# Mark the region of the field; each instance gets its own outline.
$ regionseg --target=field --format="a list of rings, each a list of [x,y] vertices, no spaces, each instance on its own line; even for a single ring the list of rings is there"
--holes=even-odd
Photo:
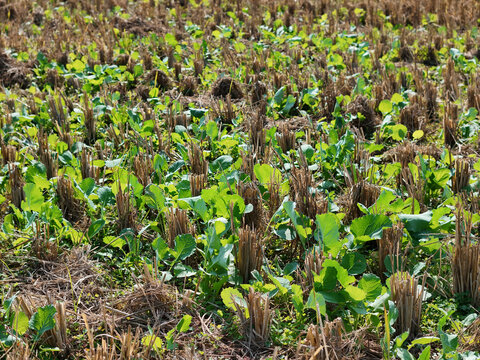
[[[472,0],[376,0],[137,0],[0,0],[0,359],[321,359],[480,359],[480,76],[480,2]]]

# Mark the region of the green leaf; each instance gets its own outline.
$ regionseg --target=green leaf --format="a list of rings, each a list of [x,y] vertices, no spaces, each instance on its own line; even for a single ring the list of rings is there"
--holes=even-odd
[[[440,338],[442,345],[443,353],[446,354],[446,353],[456,351],[456,350],[458,346],[458,335],[454,334],[448,334],[442,331],[440,333],[439,331]]]
[[[342,243],[339,239],[339,231],[335,215],[331,213],[316,215],[316,221],[317,229],[315,233],[317,234],[316,238],[328,253],[331,253],[333,257],[336,257],[341,249]]]
[[[232,288],[226,288],[222,290],[221,295],[222,300],[225,306],[233,310],[236,310],[233,300],[234,299],[237,304],[242,305],[246,308],[246,304],[241,293],[236,289]]]
[[[355,253],[348,253],[342,258],[342,262],[341,263],[342,267],[348,270],[349,275],[358,275],[362,273],[366,270],[366,266],[367,266],[365,257],[361,254],[357,252],[353,252]]]
[[[416,140],[421,139],[424,135],[424,131],[422,130],[417,130],[413,132],[412,136],[414,140]]]
[[[403,348],[400,348],[396,350],[396,354],[400,360],[415,360],[415,358],[407,350]]]
[[[123,237],[109,236],[105,236],[103,239],[103,243],[116,248],[121,249],[126,245],[126,241]]]
[[[291,288],[291,286],[289,280],[285,278],[281,277],[276,277],[271,274],[267,274],[269,278],[272,282],[278,289],[282,295],[286,294]]]
[[[288,275],[295,271],[298,267],[298,263],[296,262],[291,262],[286,265],[283,271],[284,275]]]
[[[326,304],[325,299],[322,294],[318,293],[313,288],[310,293],[307,301],[305,305],[307,308],[314,309],[316,312],[318,306],[319,310],[322,315],[326,315]]]
[[[164,37],[166,43],[172,47],[173,48],[175,48],[177,46],[178,42],[173,34],[169,33],[166,33]]]
[[[14,319],[13,317],[12,327],[16,334],[21,336],[25,334],[29,327],[29,320],[27,315],[21,311],[18,311],[15,315]]]
[[[394,93],[392,96],[391,101],[393,104],[397,104],[405,101],[403,97],[399,94],[398,93]]]
[[[164,259],[169,252],[169,248],[166,242],[161,237],[157,237],[152,243],[152,246],[153,248],[156,252],[159,259],[164,260]]]
[[[400,219],[404,224],[408,232],[417,243],[418,245],[418,239],[425,237],[433,230],[430,224],[433,215],[432,211],[428,211],[420,214],[400,214],[398,215]],[[414,241],[414,247],[416,244]]]
[[[380,278],[373,274],[365,274],[359,282],[358,285],[359,288],[365,291],[366,295],[366,300],[368,301],[372,301],[374,300],[381,294],[382,290],[382,286]]]
[[[120,165],[123,159],[124,158],[117,158],[119,159],[109,160],[105,161],[105,166],[108,168],[113,168]]]
[[[194,238],[191,234],[181,234],[183,235],[178,235],[175,239],[175,248],[174,250],[176,254],[175,256],[177,261],[179,258],[180,260],[184,260],[185,259],[193,254],[196,248],[196,242]]]
[[[98,234],[105,225],[105,220],[101,219],[97,219],[99,220],[95,220],[90,226],[87,234],[89,239],[91,239],[97,234]]]
[[[281,182],[282,178],[280,170],[277,169],[268,164],[258,164],[258,163],[254,165],[254,172],[257,179],[262,185],[270,184],[272,181],[279,183]]]
[[[16,336],[10,334],[9,332],[4,325],[0,325],[0,343],[8,347],[12,346],[16,341],[17,340]]]
[[[85,194],[87,196],[91,195],[95,187],[95,183],[94,179],[90,178],[86,178],[80,183],[80,187]]]
[[[281,105],[283,101],[285,92],[285,88],[283,85],[275,94],[273,99],[275,104],[277,105]]]
[[[192,318],[192,316],[187,314],[185,315],[184,315],[176,327],[178,332],[182,333],[188,331]]]
[[[385,115],[391,112],[393,108],[392,102],[389,100],[385,100],[387,99],[383,100],[382,100],[379,105],[379,110],[383,113],[381,114]]]
[[[218,129],[217,124],[215,121],[211,121],[206,124],[206,131],[207,135],[213,140],[217,140],[216,139],[218,136]]]
[[[23,188],[25,195],[25,200],[21,204],[22,210],[27,211],[31,211],[40,212],[42,206],[45,201],[42,192],[36,185],[37,184],[27,183]]]
[[[389,128],[391,132],[391,136],[393,140],[398,141],[400,141],[404,139],[408,131],[408,129],[402,124],[398,124],[394,125],[389,127]]]
[[[98,188],[97,193],[98,196],[103,205],[103,206],[115,204],[115,196],[112,191],[108,186],[104,186],[106,187],[102,187]]]
[[[347,270],[341,266],[338,262],[332,259],[326,259],[322,264],[323,268],[321,272],[322,275],[324,268],[325,270],[331,268],[335,269],[337,273],[336,278],[340,284],[344,287],[348,287],[347,286],[355,281],[355,277],[349,275]]]
[[[427,346],[422,352],[419,356],[418,359],[419,360],[430,360],[431,354],[431,346]]]
[[[423,345],[430,344],[434,342],[440,341],[440,337],[428,336],[426,337],[424,337],[418,338],[412,341],[409,347],[410,348],[417,344],[419,345]]]
[[[300,216],[295,210],[294,207],[295,207],[295,203],[291,201],[287,201],[283,203],[283,207],[287,214],[290,218],[295,227],[295,229],[299,236],[302,242],[303,245],[308,235],[306,230],[303,226]]]
[[[212,172],[215,172],[219,170],[221,171],[225,171],[232,164],[233,160],[233,158],[229,155],[222,155],[215,160],[210,164],[210,168]]]
[[[151,346],[154,351],[157,352],[161,352],[163,348],[163,342],[161,338],[152,334],[153,335],[147,335],[142,338],[142,345],[147,346],[145,347]]]
[[[350,229],[355,238],[368,237],[371,239],[380,239],[384,228],[392,226],[392,223],[388,216],[384,215],[380,215],[367,215],[353,220]]]
[[[54,328],[55,324],[55,318],[56,310],[53,305],[46,305],[48,306],[38,308],[37,312],[33,315],[29,322],[29,325],[31,329],[36,331],[35,339],[38,340],[45,332]]]
[[[303,309],[304,309],[303,296],[303,292],[301,286],[297,284],[291,284],[292,301],[295,308],[298,313],[302,313]]]
[[[356,287],[352,285],[349,285],[345,287],[345,290],[352,300],[357,301],[361,301],[365,300],[366,296],[366,292],[358,287]]]
[[[164,208],[165,204],[165,198],[164,194],[162,190],[159,186],[154,184],[151,184],[146,187],[145,192],[145,196],[146,204],[150,207],[157,210],[161,210],[160,211]]]

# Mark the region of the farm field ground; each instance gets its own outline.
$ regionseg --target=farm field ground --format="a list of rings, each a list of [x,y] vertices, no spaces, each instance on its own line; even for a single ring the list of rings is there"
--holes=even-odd
[[[0,0],[0,359],[402,359],[480,359],[480,119],[479,34],[480,2],[471,0],[380,1],[312,0],[65,0]]]

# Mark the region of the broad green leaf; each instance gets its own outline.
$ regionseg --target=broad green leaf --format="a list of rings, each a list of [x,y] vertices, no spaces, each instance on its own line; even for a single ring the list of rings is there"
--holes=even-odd
[[[316,215],[316,221],[317,229],[316,234],[319,234],[316,238],[320,243],[326,252],[330,253],[334,257],[336,257],[341,249],[342,243],[339,238],[339,231],[335,215],[331,213]]]
[[[384,228],[392,226],[392,223],[388,216],[384,215],[380,215],[367,215],[353,220],[350,229],[355,238],[368,237],[371,239],[380,239]]]
[[[430,224],[433,215],[432,211],[428,211],[420,214],[399,214],[398,216],[405,226],[405,227],[414,240],[414,245],[418,244],[419,239],[428,237],[428,234],[432,232],[433,230]]]
[[[186,315],[185,314],[177,325],[177,331],[181,333],[184,332],[188,331],[192,318],[192,316],[187,314]]]
[[[307,301],[305,305],[308,308],[312,309],[317,310],[317,305],[319,310],[322,315],[326,315],[326,304],[325,299],[322,294],[318,293],[313,288],[310,293]]]
[[[110,246],[121,249],[126,245],[126,241],[123,237],[117,236],[119,237],[113,236],[105,236],[103,239],[103,243],[104,243]]]
[[[306,229],[304,228],[299,214],[295,211],[294,206],[295,208],[295,203],[291,201],[287,201],[283,203],[283,207],[290,218],[295,227],[296,232],[297,232],[301,239],[302,243],[304,243],[308,235]]]
[[[439,331],[440,339],[440,340],[442,344],[443,352],[444,354],[450,352],[456,351],[459,342],[458,335],[454,334],[449,334],[442,331],[440,333]]]
[[[277,169],[268,164],[260,164],[256,163],[254,167],[254,172],[257,179],[262,185],[269,184],[273,181],[280,183],[282,179],[281,172]]]
[[[293,304],[297,312],[301,313],[302,312],[304,307],[303,298],[303,292],[301,286],[297,284],[292,284],[291,287],[292,298]]]
[[[31,211],[40,212],[43,204],[45,201],[42,192],[36,185],[31,183],[27,183],[23,188],[25,195],[25,200],[21,203],[22,210],[27,211]]]
[[[400,141],[404,139],[407,134],[408,130],[403,124],[398,124],[394,125],[389,127],[389,128],[391,132],[391,136],[393,140],[398,141]]]
[[[424,135],[424,131],[422,130],[417,130],[413,132],[412,136],[414,140],[416,140],[421,139]]]
[[[397,104],[401,102],[405,102],[404,101],[403,97],[399,94],[398,93],[394,93],[392,96],[391,101],[393,104]]]
[[[365,274],[359,282],[358,285],[359,288],[365,291],[366,295],[366,300],[368,301],[372,301],[374,300],[381,294],[382,290],[382,285],[380,279],[380,278],[373,274]]]
[[[291,286],[289,280],[282,277],[276,277],[271,274],[267,274],[269,278],[272,282],[278,289],[282,295],[287,293],[291,288]]]
[[[218,136],[218,127],[216,122],[215,121],[211,121],[206,124],[206,132],[209,137],[213,140],[216,140]]]
[[[95,220],[90,226],[87,234],[89,239],[92,239],[95,235],[99,233],[105,225],[105,220],[101,219],[97,219],[99,220]]]
[[[411,342],[409,348],[413,347],[415,345],[423,345],[430,344],[434,342],[440,341],[440,338],[438,337],[431,336],[427,336],[425,337],[417,338]]]
[[[284,275],[288,275],[295,271],[298,267],[298,263],[296,262],[291,262],[286,265],[283,271]]]
[[[117,158],[119,159],[109,160],[105,161],[105,166],[108,168],[113,168],[120,165],[123,159],[124,158]]]
[[[173,48],[175,48],[177,46],[178,42],[173,34],[169,33],[166,33],[164,37],[166,43],[172,47]]]
[[[55,325],[55,318],[56,310],[53,305],[46,305],[48,306],[41,307],[37,310],[29,321],[29,325],[31,329],[36,331],[35,338],[38,339],[47,331],[53,329]]]
[[[422,352],[418,358],[417,360],[430,360],[431,356],[431,346],[427,346]]]
[[[87,178],[81,181],[83,182],[80,183],[80,187],[87,197],[88,196],[93,192],[93,191],[95,187],[95,183],[94,179],[91,178]]]
[[[310,160],[313,156],[315,152],[314,148],[311,145],[307,144],[302,144],[300,149],[305,156],[307,160]]]
[[[385,100],[387,99],[383,100],[382,100],[379,105],[379,110],[383,113],[381,114],[385,115],[391,112],[393,108],[392,102],[389,100]]]
[[[365,257],[361,254],[357,252],[353,252],[355,253],[347,253],[342,259],[341,266],[347,270],[350,276],[351,275],[358,275],[362,273],[366,270],[366,266],[367,266]]]
[[[17,340],[16,336],[10,334],[10,333],[3,324],[0,324],[0,344],[2,344],[8,347],[12,346],[16,341]]]
[[[153,335],[147,335],[142,338],[142,345],[147,346],[145,347],[151,346],[154,351],[157,352],[161,352],[163,349],[163,342],[161,338],[152,334]]]
[[[150,207],[157,210],[161,210],[160,211],[164,208],[165,204],[165,197],[163,191],[159,186],[154,184],[151,184],[146,187],[145,192],[145,196],[146,204]]]
[[[316,287],[317,288],[323,291],[329,291],[334,290],[337,286],[337,278],[338,276],[336,268],[332,267],[324,267],[317,276],[314,276],[314,280]]]
[[[323,268],[321,272],[321,275],[324,269],[333,268],[336,270],[337,274],[337,279],[340,284],[344,287],[346,287],[355,281],[355,277],[349,275],[347,270],[341,266],[338,262],[332,259],[326,259],[322,264]]]
[[[241,293],[236,289],[232,288],[226,288],[222,290],[221,295],[222,300],[225,306],[233,310],[236,310],[234,303],[233,304],[234,299],[237,304],[246,307],[246,304]]]
[[[229,155],[222,155],[216,159],[210,164],[210,168],[212,172],[220,171],[224,171],[229,168],[233,161],[233,158]]]
[[[158,237],[152,242],[152,246],[153,248],[156,252],[159,259],[163,260],[169,252],[169,248],[165,240],[160,237]]]
[[[399,348],[396,350],[396,354],[400,360],[415,360],[415,359],[412,354],[409,353],[408,350],[407,350],[403,348]]]
[[[285,88],[283,85],[275,94],[273,99],[275,104],[277,105],[281,105],[282,104],[285,92]]]
[[[196,242],[194,238],[191,234],[181,234],[183,235],[178,235],[175,239],[175,248],[174,250],[176,254],[175,256],[177,260],[179,260],[177,259],[183,260],[190,256],[195,252],[196,246]]]
[[[97,193],[98,196],[103,205],[103,206],[115,204],[115,196],[112,191],[108,186],[104,186],[106,187],[102,187],[98,188]]]
[[[355,301],[361,301],[365,300],[366,296],[366,292],[358,287],[351,285],[349,285],[345,287],[345,289],[346,293]]]
[[[17,334],[21,336],[25,334],[29,327],[29,320],[27,315],[21,311],[18,311],[13,319],[12,326],[16,333]]]

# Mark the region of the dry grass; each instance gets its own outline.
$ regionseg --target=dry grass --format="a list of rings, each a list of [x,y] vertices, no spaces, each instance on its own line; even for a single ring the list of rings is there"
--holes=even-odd
[[[470,164],[468,160],[464,159],[455,159],[455,172],[451,180],[452,184],[452,191],[455,193],[459,193],[466,190],[467,186],[469,185],[471,169],[470,171]]]
[[[391,293],[392,300],[397,308],[399,313],[399,316],[396,322],[395,328],[398,335],[409,330],[409,337],[414,338],[418,333],[420,328],[420,324],[422,308],[423,294],[426,276],[423,277],[423,282],[419,291],[418,280],[406,272],[397,271],[390,277]]]
[[[337,318],[333,320],[324,322],[322,320],[319,325],[310,325],[307,331],[306,339],[297,347],[297,358],[307,360],[326,360],[343,359],[347,360],[362,359],[380,359],[378,351],[368,351],[362,346],[366,339],[366,334],[365,329],[362,329],[347,333],[343,325],[342,319]]]
[[[80,200],[75,197],[74,190],[70,179],[60,176],[57,181],[57,188],[58,204],[63,214],[64,218],[73,223],[79,222],[84,215],[84,204]]]
[[[400,271],[400,265],[399,263],[401,247],[404,230],[403,223],[399,222],[390,227],[383,230],[382,237],[378,242],[379,256],[379,275],[384,281],[386,278],[385,272],[386,272],[385,260],[387,256],[391,256],[390,257],[392,268],[392,272]]]
[[[238,247],[235,260],[241,278],[244,284],[248,284],[250,279],[252,278],[251,272],[254,270],[260,271],[263,261],[263,242],[259,233],[253,229],[252,229],[247,226],[239,229],[239,236]]]
[[[380,188],[376,185],[375,185],[363,180],[359,181],[351,186],[348,199],[347,208],[347,222],[363,215],[363,212],[359,208],[357,204],[362,204],[367,208],[375,204],[380,194]]]
[[[136,210],[131,202],[131,197],[130,192],[127,187],[126,191],[122,190],[121,184],[119,182],[118,191],[116,198],[116,202],[118,217],[117,221],[119,233],[123,230],[129,228],[136,232],[136,219],[137,217]]]
[[[252,211],[243,215],[242,222],[243,225],[260,231],[264,229],[265,225],[265,216],[260,191],[253,181],[252,183],[239,182],[237,185],[237,191],[239,195],[243,198],[245,205],[251,204],[253,207]]]
[[[202,175],[207,176],[208,172],[208,163],[203,156],[203,152],[199,146],[193,143],[191,143],[189,151],[189,156],[191,171],[192,174],[198,175]]]
[[[473,306],[480,306],[480,244],[471,242],[472,220],[472,214],[464,212],[463,205],[457,205],[456,218],[455,241],[455,246],[452,261],[453,285],[453,292],[456,294],[468,295]]]
[[[170,208],[168,212],[166,217],[167,227],[167,233],[168,245],[173,249],[175,245],[175,239],[178,235],[189,234],[195,235],[195,227],[188,218],[187,212],[184,210],[176,208]]]
[[[292,167],[290,171],[290,196],[292,201],[295,201],[298,212],[312,219],[315,219],[317,214],[322,214],[328,212],[328,200],[324,198],[322,194],[317,191],[312,174],[306,166],[302,166],[301,168]]]
[[[247,298],[245,299],[247,306],[249,316],[247,317],[244,310],[237,302],[235,299],[233,299],[237,314],[240,320],[243,335],[246,339],[248,347],[260,348],[264,346],[266,341],[270,339],[270,331],[273,313],[270,309],[270,298],[260,293],[255,292],[251,286]]]
[[[12,164],[8,164],[9,179],[9,183],[11,192],[11,201],[16,207],[20,209],[22,201],[25,199],[25,196],[23,188],[24,184],[25,184],[22,176],[20,168],[16,165]]]

